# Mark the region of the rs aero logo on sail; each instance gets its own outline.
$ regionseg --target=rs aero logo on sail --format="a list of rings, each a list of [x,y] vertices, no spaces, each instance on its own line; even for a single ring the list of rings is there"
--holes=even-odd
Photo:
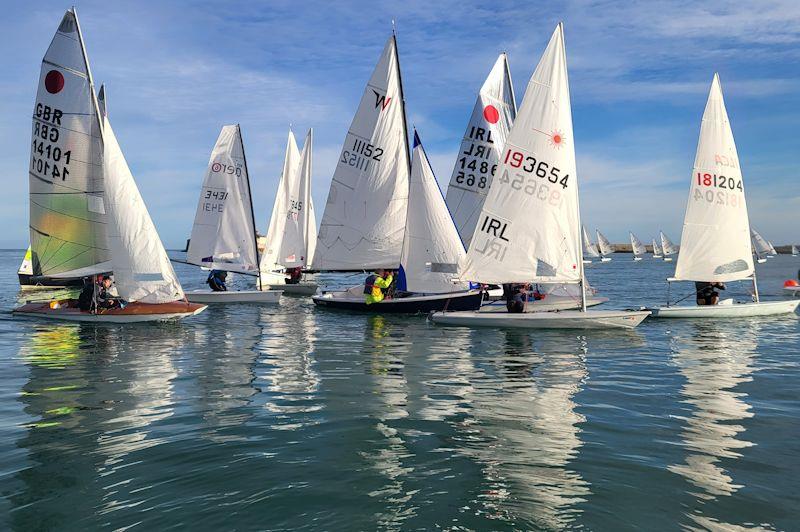
[[[376,110],[379,106],[381,111],[385,110],[390,103],[392,98],[380,93],[373,88],[373,92],[375,95],[375,106]]]

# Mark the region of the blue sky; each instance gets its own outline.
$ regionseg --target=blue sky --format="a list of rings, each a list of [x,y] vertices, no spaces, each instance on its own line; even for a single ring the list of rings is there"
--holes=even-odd
[[[519,99],[557,21],[565,22],[583,220],[589,228],[599,227],[614,242],[626,242],[629,229],[646,241],[663,228],[676,241],[679,237],[699,125],[713,71],[719,71],[747,185],[751,224],[777,244],[800,240],[800,3],[795,0],[733,1],[639,1],[489,2],[439,1],[367,2],[149,1],[112,2],[95,0],[76,3],[96,83],[107,83],[110,119],[165,245],[181,247],[190,232],[198,192],[209,155],[222,124],[241,122],[254,189],[257,223],[265,231],[281,167],[287,129],[291,123],[300,142],[309,126],[315,129],[314,198],[321,217],[336,159],[366,81],[396,20],[409,123],[417,126],[441,186],[445,188],[477,91],[500,51],[507,51]],[[0,55],[0,172],[6,189],[0,247],[21,247],[28,242],[27,164],[29,155],[30,122],[41,59],[68,3],[15,1],[5,4],[4,53]]]

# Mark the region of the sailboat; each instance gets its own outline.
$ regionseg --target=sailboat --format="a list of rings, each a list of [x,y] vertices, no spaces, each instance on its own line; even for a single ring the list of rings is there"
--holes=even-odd
[[[358,310],[382,313],[414,313],[451,308],[459,310],[477,309],[484,298],[481,290],[470,290],[469,283],[458,279],[459,265],[464,260],[465,250],[458,236],[457,229],[448,210],[417,132],[415,130],[409,188],[408,211],[399,271],[397,275],[397,293],[393,298],[366,305],[362,285],[345,292],[329,292],[313,297],[315,303],[324,307],[351,310]]]
[[[695,162],[692,173],[679,254],[674,277],[667,281],[724,282],[749,279],[753,284],[753,302],[735,303],[730,298],[716,305],[698,306],[669,306],[653,309],[653,317],[672,318],[708,318],[758,316],[791,313],[800,305],[800,300],[760,302],[750,238],[750,229],[741,168],[724,101],[719,77],[715,73],[702,120]]]
[[[460,277],[483,283],[497,284],[514,283],[565,283],[581,287],[581,310],[521,313],[483,312],[437,312],[430,315],[435,324],[470,326],[492,326],[530,328],[634,328],[650,314],[646,311],[608,311],[586,310],[585,280],[583,267],[578,187],[563,27],[560,23],[556,28],[540,61],[528,84],[522,104],[510,133],[493,183],[479,218]]]
[[[662,252],[656,239],[652,239],[653,259],[662,258]]]
[[[664,261],[669,262],[673,261],[672,255],[676,254],[678,250],[674,243],[665,235],[663,231],[660,231],[661,248],[662,254],[663,252]]]
[[[583,226],[582,229],[583,262],[585,264],[593,263],[591,259],[587,259],[586,257],[598,258],[600,257],[600,253],[596,246],[592,241],[585,226]]]
[[[614,254],[614,248],[605,236],[598,230],[596,230],[597,242],[598,247],[601,257],[601,262],[608,262],[612,260],[609,255]]]
[[[404,276],[408,294],[369,305],[365,304],[364,285],[313,296],[315,304],[328,308],[382,312],[425,312],[446,307],[478,308],[482,295],[477,291],[462,291],[457,283],[441,282],[456,276],[459,250],[463,255],[463,248],[421,144],[415,146],[415,165],[411,184],[405,108],[395,34],[388,40],[364,93],[347,135],[332,181],[320,229],[313,265],[314,270],[343,271],[378,269],[402,270],[398,276],[398,284]],[[425,280],[429,276],[437,280],[433,287]]]
[[[767,243],[769,247],[769,253],[768,257],[772,258],[779,254],[778,253],[773,244],[772,241],[767,241]]]
[[[765,263],[770,254],[770,246],[760,233],[751,227],[750,232],[751,243],[754,256],[759,264]]]
[[[14,309],[14,314],[72,321],[129,322],[177,319],[200,313],[207,307],[186,302],[183,291],[140,194],[108,119],[100,111],[77,15],[74,8],[66,12],[43,59],[33,120],[33,153],[30,170],[31,232],[34,269],[47,274],[85,277],[113,270],[117,293],[127,304],[118,308],[92,311],[79,310],[75,299],[56,300],[43,303],[28,303]]]
[[[446,202],[465,248],[469,246],[479,215],[495,174],[503,147],[516,114],[516,105],[507,56],[501,52],[480,90],[462,141],[447,190]]]
[[[240,125],[224,125],[212,151],[199,198],[185,261],[190,264],[213,270],[223,270],[258,277],[259,261],[250,182]],[[212,291],[208,288],[186,292],[189,301],[205,303],[277,303],[282,292],[276,290],[262,291],[257,289],[245,290]]]
[[[287,283],[286,268],[305,268],[312,262],[313,248],[316,244],[316,221],[314,215],[311,188],[313,132],[310,128],[305,140],[302,153],[298,149],[293,132],[289,131],[283,169],[269,223],[265,249],[260,262],[260,281],[262,289],[279,289],[284,291],[284,295],[312,295],[317,291],[318,285],[312,282]]]
[[[644,244],[630,231],[630,237],[632,252],[634,256],[634,261],[641,261],[643,257],[646,253],[646,249]]]
[[[800,255],[800,251],[798,251],[798,248],[795,244],[791,245],[791,255],[794,257]]]

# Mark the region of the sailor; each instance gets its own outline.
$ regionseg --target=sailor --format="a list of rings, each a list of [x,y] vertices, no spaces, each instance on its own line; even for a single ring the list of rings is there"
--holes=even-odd
[[[527,287],[525,284],[516,284],[508,283],[503,285],[503,289],[506,300],[507,311],[510,313],[520,313],[524,312],[525,304],[528,298]]]
[[[719,292],[715,289],[725,290],[726,288],[724,284],[720,282],[695,282],[695,286],[697,295],[697,306],[705,306],[716,305],[719,300]]]
[[[92,311],[102,309],[106,309],[123,308],[122,302],[113,287],[113,282],[109,275],[104,275],[96,282],[94,278],[86,278],[84,281],[84,286],[78,298],[78,307],[84,311]]]
[[[121,301],[113,287],[113,282],[109,275],[104,275],[101,280],[99,288],[97,292],[96,299],[97,309],[108,309],[119,308],[122,306]]]
[[[294,268],[290,268],[286,270],[286,275],[288,276],[286,280],[286,284],[299,284],[301,280],[302,276],[302,267],[296,267]]]
[[[226,281],[227,277],[227,272],[220,270],[212,270],[209,275],[206,282],[210,287],[213,291],[218,292],[223,291],[227,291]]]
[[[391,270],[377,269],[375,273],[367,277],[364,287],[365,301],[367,305],[384,300],[386,292],[394,280]]]

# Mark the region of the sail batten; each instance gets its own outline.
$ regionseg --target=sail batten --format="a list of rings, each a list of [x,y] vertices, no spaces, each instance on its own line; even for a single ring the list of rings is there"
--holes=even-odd
[[[582,251],[574,141],[563,29],[560,23],[553,34],[531,79],[504,148],[496,174],[480,215],[467,254],[462,278],[487,283],[530,282],[555,283],[579,283],[582,279]]]
[[[357,111],[346,136],[332,181],[318,234],[313,266],[316,270],[344,270],[398,267],[402,250],[408,200],[409,157],[401,76],[396,43],[393,35],[387,42],[363,94]]]
[[[722,282],[744,279],[754,275],[754,270],[749,223],[744,190],[744,184],[735,143],[724,102],[719,77],[715,73],[702,119],[696,156],[690,183],[690,187],[675,275],[675,280]],[[663,253],[668,254],[667,244]]]
[[[462,141],[447,190],[446,202],[458,229],[460,237],[465,246],[469,246],[477,221],[498,166],[498,162],[516,114],[516,106],[506,53],[501,53],[480,90]]]
[[[221,131],[211,155],[198,202],[187,255],[187,262],[209,268],[248,273],[256,270],[258,266],[255,231],[248,171],[245,161],[241,131],[237,125],[225,125]]]

